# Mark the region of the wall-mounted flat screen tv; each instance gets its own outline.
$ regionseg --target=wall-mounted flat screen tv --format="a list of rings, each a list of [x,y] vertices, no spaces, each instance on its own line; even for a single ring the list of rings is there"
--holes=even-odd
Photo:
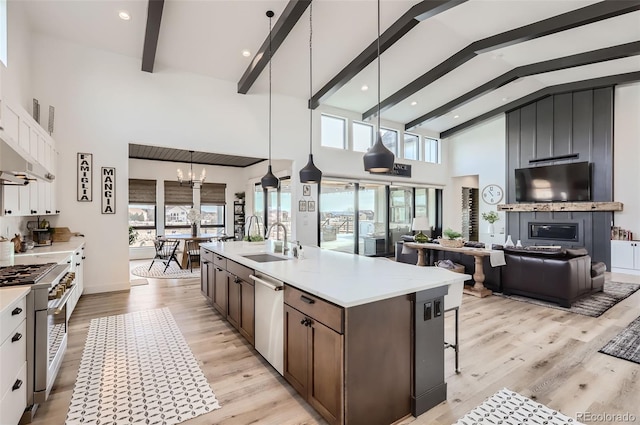
[[[516,169],[515,176],[516,202],[552,202],[575,201],[591,201],[591,181],[590,164],[586,161],[573,163]]]

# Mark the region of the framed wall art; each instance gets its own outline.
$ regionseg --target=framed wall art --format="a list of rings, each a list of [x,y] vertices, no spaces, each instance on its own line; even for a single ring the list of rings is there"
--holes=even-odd
[[[101,172],[102,186],[101,184],[102,200],[101,206],[102,208],[102,214],[115,214],[115,206],[116,182],[115,167],[102,167]]]
[[[92,158],[92,154],[88,153],[77,153],[77,202],[92,202],[92,175],[93,171]]]
[[[298,207],[299,212],[306,212],[307,210],[307,201],[305,200],[300,200],[299,203],[299,209]]]
[[[304,186],[303,184],[303,196],[310,196],[311,194],[311,189],[310,185],[305,184]]]
[[[315,212],[316,208],[315,203],[315,201],[311,200],[307,202],[307,211],[310,212]]]

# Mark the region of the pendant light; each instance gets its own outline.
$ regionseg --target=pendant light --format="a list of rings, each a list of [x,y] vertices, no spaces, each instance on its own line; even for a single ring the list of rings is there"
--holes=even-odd
[[[299,174],[301,183],[309,183],[313,184],[320,183],[322,176],[321,170],[316,167],[313,161],[312,146],[313,122],[313,109],[309,107],[310,116],[309,121],[309,127],[310,131],[309,140],[309,158],[308,162],[304,168],[300,170]],[[309,97],[311,100],[312,94],[312,37],[312,13],[313,3],[310,3],[309,8],[309,54]]]
[[[269,18],[269,115],[268,113],[269,121],[269,132],[268,136],[269,144],[269,162],[267,174],[261,179],[261,184],[264,189],[278,189],[280,181],[272,172],[271,157],[271,138],[272,134],[271,125],[272,91],[272,66],[271,62],[272,58],[272,19],[274,15],[274,11],[268,10],[265,15]]]
[[[177,177],[181,187],[183,183],[188,184],[192,189],[196,183],[202,184],[206,177],[206,171],[203,167],[200,178],[201,179],[197,180],[194,172],[193,171],[193,155],[194,151],[190,149],[190,171],[188,172],[188,176],[189,180],[185,182],[184,174],[180,168],[177,169]]]
[[[378,88],[377,121],[378,126],[377,139],[373,146],[366,152],[363,158],[365,171],[368,171],[374,173],[383,173],[392,169],[394,165],[395,156],[383,143],[381,138],[380,115],[380,0],[378,0],[377,5],[378,8],[377,13],[377,29],[378,33],[377,42],[378,81],[377,79]]]

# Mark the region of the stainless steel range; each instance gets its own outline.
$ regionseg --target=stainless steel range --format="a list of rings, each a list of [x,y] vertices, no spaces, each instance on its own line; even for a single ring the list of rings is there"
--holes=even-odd
[[[31,285],[31,291],[26,297],[27,319],[27,406],[20,423],[30,423],[38,405],[47,399],[61,364],[67,345],[67,321],[66,304],[75,289],[74,283],[75,275],[70,270],[70,264],[61,264],[50,263],[33,265],[20,265],[5,267],[0,267],[0,287],[19,285]]]

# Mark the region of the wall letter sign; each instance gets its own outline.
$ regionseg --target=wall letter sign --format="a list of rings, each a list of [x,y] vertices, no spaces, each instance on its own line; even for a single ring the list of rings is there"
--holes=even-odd
[[[115,175],[115,167],[101,167],[102,185],[102,214],[115,214],[115,192],[116,188]]]
[[[92,202],[92,173],[93,169],[92,164],[92,154],[86,153],[77,153],[77,201],[82,202]]]

